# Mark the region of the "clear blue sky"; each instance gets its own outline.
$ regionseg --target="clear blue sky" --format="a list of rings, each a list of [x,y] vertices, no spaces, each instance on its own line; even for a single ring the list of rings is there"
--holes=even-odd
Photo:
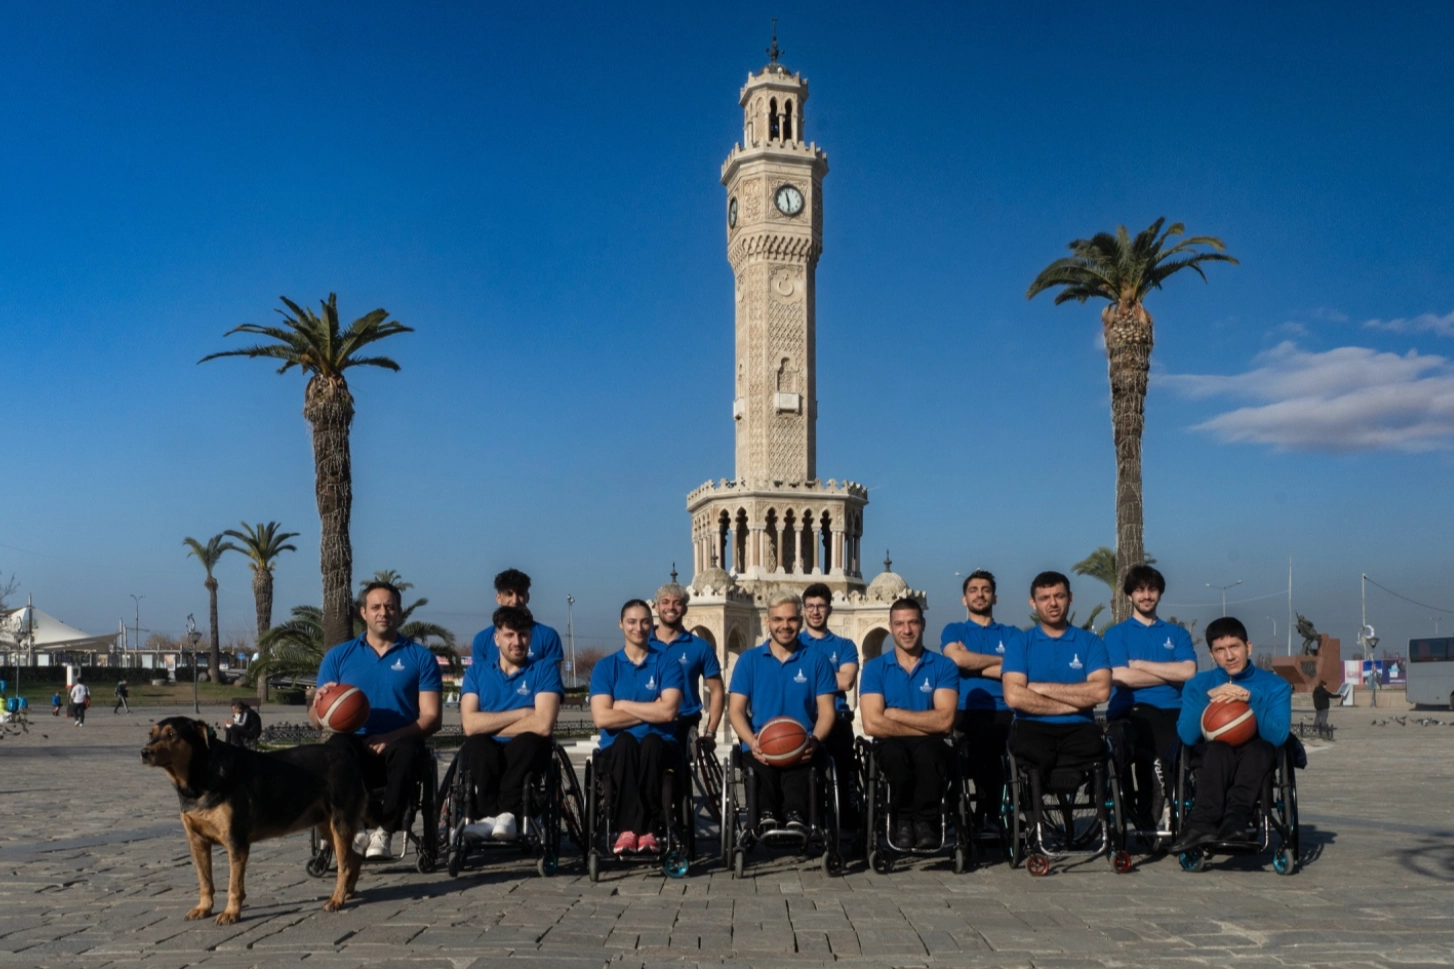
[[[143,595],[141,626],[174,633],[207,610],[201,570],[180,545],[247,521],[279,520],[303,537],[278,568],[277,614],[318,597],[317,521],[301,378],[252,361],[195,362],[242,341],[222,334],[240,322],[270,322],[280,294],[313,304],[335,290],[348,320],[381,305],[418,331],[387,343],[403,372],[355,371],[354,540],[356,573],[397,568],[432,600],[428,615],[468,636],[487,621],[492,574],[513,564],[535,575],[537,614],[564,629],[566,592],[575,595],[578,644],[616,645],[615,609],[690,561],[686,492],[732,471],[732,308],[719,165],[741,133],[738,88],[763,62],[773,14],[787,64],[811,79],[806,134],[829,152],[824,253],[818,271],[819,473],[870,485],[864,559],[892,548],[895,570],[929,593],[932,629],[961,616],[955,573],[986,566],[1002,576],[1002,617],[1021,621],[1029,576],[1114,543],[1113,461],[1098,307],[1024,300],[1027,283],[1075,237],[1166,216],[1223,239],[1242,264],[1175,279],[1147,302],[1158,328],[1145,439],[1146,543],[1172,582],[1166,612],[1206,622],[1220,610],[1210,584],[1245,580],[1230,596],[1260,642],[1283,636],[1288,551],[1297,559],[1296,607],[1352,646],[1361,571],[1421,602],[1454,608],[1449,500],[1454,440],[1454,197],[1448,4],[1124,6],[1112,17],[1084,5],[925,4],[890,11],[881,4],[580,5],[88,3],[0,8],[5,217],[0,238],[0,309],[7,362],[0,392],[9,440],[0,564],[43,609],[92,632],[133,621],[132,593]],[[1432,632],[1434,613],[1372,591],[1369,616],[1389,644]],[[249,572],[239,555],[219,567],[223,632],[251,627]],[[1082,609],[1106,596],[1081,579]]]

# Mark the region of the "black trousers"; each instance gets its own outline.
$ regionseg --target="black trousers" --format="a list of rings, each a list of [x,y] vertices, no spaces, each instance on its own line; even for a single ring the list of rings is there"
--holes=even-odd
[[[1154,822],[1160,812],[1166,787],[1170,785],[1180,743],[1176,728],[1179,710],[1135,704],[1107,725],[1107,733],[1114,739],[1111,747],[1127,808],[1133,816]]]
[[[551,748],[550,738],[534,733],[526,732],[507,740],[481,735],[468,737],[458,753],[458,766],[468,772],[471,783],[469,817],[476,819],[509,813],[522,816],[525,779],[530,774],[541,775],[550,768]]]
[[[824,745],[825,750],[833,759],[840,792],[841,823],[854,828],[858,823],[861,799],[854,756],[855,737],[852,726],[852,713],[838,715]]]
[[[1276,759],[1275,747],[1258,737],[1239,747],[1234,747],[1219,741],[1199,743],[1193,749],[1193,758],[1201,761],[1197,772],[1194,802],[1188,821],[1189,827],[1215,831],[1225,820],[1244,824],[1252,819],[1256,803],[1267,775],[1273,770]]]
[[[381,754],[375,753],[367,745],[369,738],[352,734],[334,734],[328,742],[352,745],[358,754],[366,786],[370,792],[370,802],[373,812],[372,822],[391,833],[399,830],[419,776],[420,765],[432,755],[422,738],[412,737],[395,741],[385,746]],[[372,793],[381,789],[383,794],[375,805]]]
[[[959,710],[956,719],[956,730],[965,749],[969,772],[976,791],[974,814],[977,821],[998,815],[1003,798],[1005,783],[1004,764],[1013,712],[1008,710]]]
[[[683,783],[680,750],[676,743],[651,733],[639,741],[633,734],[619,733],[610,746],[600,752],[598,763],[608,784],[608,804],[615,831],[638,834],[664,831],[669,819],[665,813],[671,806],[663,801],[663,787],[667,774],[671,772],[675,786]],[[674,786],[674,796],[679,796],[679,788]]]
[[[822,763],[822,754],[817,754],[811,763],[780,767],[764,764],[749,752],[744,754],[744,766],[755,774],[756,814],[750,820],[755,824],[761,816],[768,813],[781,822],[787,815],[796,815],[806,821],[813,816],[810,810],[813,770]]]
[[[1099,727],[1093,722],[1058,723],[1024,720],[1015,720],[1011,727],[1008,743],[1009,750],[1015,757],[1035,770],[1043,788],[1054,768],[1085,769],[1101,761],[1105,753],[1104,740]]]
[[[945,779],[950,773],[952,750],[941,737],[895,737],[878,741],[877,760],[880,769],[889,782],[890,798],[889,808],[899,823],[914,820],[934,823],[940,819]]]
[[[685,755],[690,749],[690,736],[692,731],[698,728],[702,720],[702,711],[677,719],[676,724],[676,733],[678,744]]]

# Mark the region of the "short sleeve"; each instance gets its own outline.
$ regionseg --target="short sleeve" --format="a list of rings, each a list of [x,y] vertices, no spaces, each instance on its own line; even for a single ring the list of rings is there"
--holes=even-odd
[[[465,673],[461,687],[461,696],[471,694],[479,695],[478,675],[477,671],[482,668],[482,664],[474,661]]]
[[[318,684],[341,681],[337,646],[326,653],[319,667],[316,680]]]
[[[882,663],[876,660],[872,660],[864,666],[860,680],[859,689],[860,696],[871,694],[883,695],[884,691],[883,684]]]
[[[443,680],[438,660],[434,653],[426,647],[418,646],[419,654],[419,671],[418,688],[420,692],[442,692]]]
[[[729,692],[750,697],[752,686],[752,651],[741,655],[734,669],[729,688]]]
[[[1196,655],[1194,645],[1190,634],[1186,628],[1173,624],[1174,631],[1172,635],[1175,647],[1173,654],[1173,661],[1196,661]]]
[[[545,626],[537,626],[542,630],[541,639],[541,656],[536,658],[559,663],[565,658],[561,639],[557,631],[551,627]]]
[[[944,647],[951,643],[963,643],[962,624],[957,622],[945,625],[941,633],[940,645],[942,651]]]
[[[851,663],[858,666],[859,660],[859,653],[855,642],[846,638],[842,640],[843,645],[839,653],[839,667]]]
[[[821,653],[815,655],[814,679],[816,695],[831,694],[836,694],[838,689],[835,671],[825,655],[824,657]]]
[[[945,689],[958,691],[959,683],[959,669],[952,661],[940,656],[935,664],[935,679],[934,683],[935,689]]]
[[[1118,668],[1127,667],[1129,663],[1129,656],[1124,634],[1119,624],[1107,630],[1104,639],[1108,662],[1112,668]]]
[[[563,696],[564,692],[563,682],[558,665],[546,663],[548,664],[539,664],[534,668],[538,677],[536,688],[536,693],[553,693]]]
[[[1028,636],[1022,635],[1009,638],[1005,645],[1005,651],[1001,664],[1002,676],[1007,673],[1017,673],[1028,677],[1029,673],[1028,658]]]
[[[490,626],[476,634],[472,642],[471,653],[473,658],[473,662],[477,663],[486,661],[488,652],[493,643],[494,627]]]
[[[1086,675],[1101,670],[1107,670],[1111,668],[1107,652],[1107,644],[1102,638],[1091,632],[1086,632],[1088,638],[1086,670]]]
[[[589,691],[590,696],[601,695],[612,695],[614,658],[613,654],[596,663],[592,672]]]
[[[722,671],[721,666],[716,656],[715,651],[709,644],[703,642],[702,647],[705,657],[702,672],[702,676],[708,679],[722,676]]]
[[[660,672],[662,690],[669,689],[674,689],[686,695],[685,675],[682,669],[682,663],[668,660],[667,656],[664,652],[659,654],[658,668]]]

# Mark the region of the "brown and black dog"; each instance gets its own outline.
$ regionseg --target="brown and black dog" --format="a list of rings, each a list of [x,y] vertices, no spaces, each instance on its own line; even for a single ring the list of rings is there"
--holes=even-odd
[[[186,919],[200,919],[211,915],[214,899],[211,846],[221,844],[228,853],[230,871],[227,906],[215,920],[220,926],[237,922],[245,895],[244,878],[251,843],[316,826],[321,839],[333,845],[339,871],[334,891],[324,906],[325,911],[338,911],[354,890],[363,859],[352,848],[366,810],[367,794],[357,756],[349,746],[338,744],[308,744],[277,752],[259,753],[218,741],[207,722],[174,716],[154,724],[141,754],[143,763],[164,768],[177,790],[184,825],[200,886],[199,904],[187,913]]]

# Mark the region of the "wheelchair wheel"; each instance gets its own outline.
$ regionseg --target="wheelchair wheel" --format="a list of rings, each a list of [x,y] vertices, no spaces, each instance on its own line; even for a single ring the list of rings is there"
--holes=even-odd
[[[598,882],[600,873],[599,869],[600,863],[599,854],[594,850],[589,850],[586,857],[587,867],[587,872],[589,880],[593,884]]]
[[[1007,858],[1011,868],[1018,867],[1024,859],[1024,840],[1023,819],[1020,802],[1021,795],[1019,779],[1017,775],[1012,775],[1007,779],[1002,810],[1003,818],[1002,828],[1006,837],[1005,845]]]
[[[555,875],[558,869],[558,858],[553,854],[548,853],[543,855],[537,860],[536,867],[537,874],[543,877],[549,877]]]
[[[823,873],[830,877],[838,877],[842,875],[844,870],[844,862],[840,851],[835,847],[829,847],[822,855],[820,863]]]
[[[1181,853],[1178,860],[1183,870],[1189,872],[1200,872],[1205,869],[1207,861],[1207,855],[1200,849]]]
[[[686,854],[679,850],[666,852],[662,858],[662,867],[665,875],[672,878],[683,878],[688,872],[690,864]]]
[[[568,835],[573,844],[583,852],[589,850],[588,830],[585,822],[586,810],[581,786],[577,779],[574,769],[563,747],[556,743],[554,748],[559,784],[560,810]]]
[[[738,849],[732,852],[732,866],[734,878],[741,879],[745,877],[745,850]]]
[[[892,872],[893,864],[893,858],[886,852],[873,847],[868,853],[867,860],[871,869],[877,873],[886,875]]]
[[[953,870],[955,874],[964,874],[969,868],[969,859],[970,853],[968,849],[961,845],[956,845],[953,851]]]
[[[694,777],[702,792],[708,813],[716,823],[721,824],[723,820],[722,810],[723,768],[714,755],[716,748],[709,748],[704,739],[699,737],[695,742],[693,751],[696,769]]]
[[[735,829],[737,822],[737,812],[734,793],[735,780],[729,758],[725,756],[718,768],[718,773],[722,780],[720,791],[718,812],[720,831],[719,843],[720,851],[719,858],[724,866],[732,865]]]
[[[1286,876],[1293,874],[1296,866],[1295,857],[1286,846],[1281,846],[1274,852],[1272,860],[1274,870],[1277,874]]]
[[[1288,835],[1287,846],[1290,850],[1292,866],[1296,864],[1301,858],[1300,843],[1300,825],[1298,812],[1297,793],[1294,771],[1290,768],[1288,772],[1288,789],[1286,798]]]
[[[1033,877],[1040,877],[1048,874],[1051,866],[1050,860],[1046,855],[1036,852],[1028,856],[1026,860],[1026,868],[1028,873]]]
[[[331,846],[323,844],[317,833],[316,828],[310,832],[310,857],[306,865],[306,870],[309,875],[316,878],[326,877],[332,867],[333,853]]]

